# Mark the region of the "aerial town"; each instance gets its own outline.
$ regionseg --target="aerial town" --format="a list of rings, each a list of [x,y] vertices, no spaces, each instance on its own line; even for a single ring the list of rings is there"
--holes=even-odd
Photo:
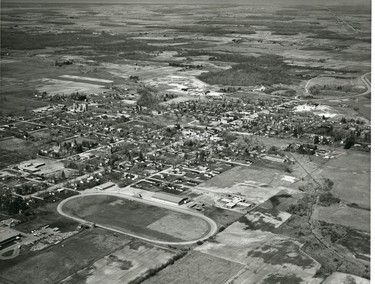
[[[75,283],[185,284],[311,283],[370,283],[371,39],[371,1],[333,3],[305,4],[292,0],[284,4],[189,5],[136,4],[28,3],[5,1],[1,9],[0,175],[0,284]]]

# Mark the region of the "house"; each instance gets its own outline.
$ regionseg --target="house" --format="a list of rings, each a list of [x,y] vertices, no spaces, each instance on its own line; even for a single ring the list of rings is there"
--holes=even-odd
[[[153,197],[154,199],[167,203],[175,205],[180,205],[188,202],[188,198],[184,196],[179,196],[165,193],[161,192],[158,192],[153,195]]]
[[[20,221],[16,219],[10,218],[5,220],[0,221],[0,228],[1,226],[4,227],[12,227],[20,223]]]

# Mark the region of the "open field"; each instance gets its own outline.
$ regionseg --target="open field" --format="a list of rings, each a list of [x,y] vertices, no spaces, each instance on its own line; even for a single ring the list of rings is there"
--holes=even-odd
[[[370,155],[359,152],[349,151],[334,159],[329,160],[323,167],[313,173],[314,176],[319,177],[324,177],[328,178],[334,182],[333,189],[333,193],[339,197],[343,201],[348,204],[354,203],[361,207],[369,209],[370,207]]]
[[[129,241],[125,236],[116,237],[111,233],[101,229],[95,229],[91,231],[83,231],[65,240],[60,243],[42,251],[28,253],[17,257],[17,258],[5,261],[1,261],[0,269],[1,275],[0,280],[6,283],[21,283],[29,284],[56,283],[73,274],[81,269],[90,265],[94,261],[103,257]]]
[[[165,263],[175,255],[174,251],[167,250],[159,247],[155,247],[147,243],[143,243],[137,240],[133,240],[123,246],[123,247],[100,259],[95,262],[88,267],[69,277],[63,280],[61,283],[70,284],[95,284],[106,283],[117,284],[128,283],[143,275],[150,269],[156,268]]]
[[[145,281],[144,284],[153,284],[166,283],[175,284],[186,283],[193,284],[204,283],[210,284],[225,283],[232,277],[242,269],[243,265],[221,258],[194,251],[182,259],[158,273],[157,275]]]
[[[29,141],[23,140],[25,139],[15,138],[11,138],[9,139],[8,139],[0,141],[0,149],[8,150],[9,151],[13,151],[22,149],[29,148],[33,147],[33,143]]]
[[[0,169],[4,168],[10,165],[15,164],[24,160],[25,156],[23,153],[12,151],[10,151],[0,148]]]
[[[141,237],[153,240],[171,242],[192,241],[204,236],[210,231],[210,225],[204,220],[197,217],[164,208],[110,195],[86,195],[70,199],[62,205],[62,211],[67,215],[100,225],[115,229],[125,233],[134,234]]]
[[[368,232],[370,231],[370,212],[366,210],[353,208],[349,207],[344,204],[335,204],[328,207],[317,206],[314,208],[313,217],[314,219],[324,221],[330,223],[342,225],[348,227],[359,230],[362,230]]]
[[[320,266],[317,262],[300,250],[302,245],[294,240],[287,237],[270,233],[269,232],[255,231],[240,220],[231,225],[225,230],[217,235],[213,241],[207,242],[195,250],[245,265],[246,269],[234,279],[234,283],[274,283],[278,282],[267,282],[267,279],[277,276],[286,281],[281,283],[291,283],[294,278],[306,281],[314,281],[319,282],[313,278]]]
[[[203,213],[208,217],[215,221],[218,224],[224,226],[230,224],[235,221],[242,216],[243,216],[243,214],[229,210],[212,206],[205,206],[205,209]]]
[[[370,233],[368,233],[361,231],[350,229],[347,233],[344,237],[344,238],[337,242],[338,247],[343,247],[348,250],[349,254],[359,260],[366,261],[370,262],[370,249],[371,251],[370,244],[371,244],[370,239],[371,238]]]
[[[284,174],[280,171],[271,169],[266,171],[264,169],[238,166],[221,174],[196,187],[198,189],[215,193],[220,193],[224,194],[226,193],[242,195],[247,199],[257,204],[261,203],[265,201],[282,190],[288,190],[295,191],[292,189],[288,189],[286,186],[290,185],[290,182],[283,180]]]
[[[334,272],[333,274],[323,281],[323,284],[330,284],[343,283],[362,284],[369,284],[370,282],[370,280],[353,275],[348,274],[339,272]]]
[[[105,86],[96,84],[73,81],[55,79],[43,78],[41,81],[41,86],[37,88],[39,92],[45,92],[50,95],[54,95],[58,94],[63,95],[69,95],[76,92],[83,93],[94,93],[101,92],[105,91]],[[63,92],[60,90],[64,90]]]
[[[269,210],[264,209],[260,206],[255,209],[248,214],[244,216],[239,220],[247,219],[249,226],[254,230],[271,231],[276,228],[282,225],[291,215],[289,213],[276,210],[277,209]]]

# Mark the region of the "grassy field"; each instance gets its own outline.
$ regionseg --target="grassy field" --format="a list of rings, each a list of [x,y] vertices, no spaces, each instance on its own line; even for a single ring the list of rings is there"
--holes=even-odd
[[[201,283],[210,284],[215,284],[224,283],[241,270],[243,266],[241,264],[235,263],[225,259],[194,251],[170,266],[160,272],[155,276],[142,283],[149,284],[157,284],[161,283],[178,284],[182,283],[187,284],[197,284]]]
[[[247,224],[250,229],[254,230],[271,231],[276,228],[283,224],[283,223],[292,215],[286,212],[279,211],[276,209],[266,209],[261,207],[257,207],[256,209],[252,211],[248,214],[241,218],[239,221]]]
[[[343,201],[348,204],[354,203],[363,208],[370,208],[370,154],[361,152],[352,151],[348,151],[337,158],[329,160],[320,170],[314,172],[313,175],[317,177],[325,177],[330,179],[334,182],[333,189],[333,193],[339,197]]]
[[[158,240],[172,241],[193,240],[202,236],[210,229],[208,224],[203,220],[194,216],[172,211],[164,208],[148,205],[142,203],[113,196],[102,196],[97,195],[93,196],[88,196],[80,197],[70,200],[63,205],[63,211],[70,215],[92,222],[119,230],[128,233],[132,233],[140,236]]]
[[[207,191],[218,193],[223,193],[240,194],[251,201],[258,204],[263,202],[279,192],[283,189],[282,185],[287,185],[291,183],[287,182],[283,182],[281,179],[284,174],[280,171],[273,169],[269,169],[265,170],[258,167],[244,167],[239,166],[227,171],[199,185],[197,188],[201,188]]]
[[[126,244],[125,246],[98,260],[88,267],[82,270],[61,282],[65,284],[86,284],[101,283],[122,284],[128,283],[145,274],[150,269],[156,268],[165,263],[175,254],[173,251],[167,250],[159,247],[155,247],[147,243],[140,242],[138,239]]]
[[[84,268],[91,264],[95,261],[116,250],[130,240],[124,236],[113,236],[113,233],[100,229],[95,229],[88,231],[83,231],[65,240],[59,244],[38,252],[32,252],[19,256],[15,259],[4,261],[0,261],[0,282],[4,283],[35,284],[43,284],[56,283]]]
[[[313,218],[319,220],[324,221],[330,223],[342,225],[348,227],[355,229],[370,232],[370,211],[365,210],[361,209],[351,208],[343,204],[335,204],[328,207],[316,206],[313,213]]]
[[[226,225],[230,224],[235,221],[243,215],[243,214],[233,211],[220,208],[212,206],[205,206],[204,215],[212,219],[217,223],[223,226],[228,226]]]
[[[355,257],[360,259],[370,261],[370,233],[366,233],[362,231],[354,230],[349,230],[345,237],[339,241],[339,245],[346,247],[349,251],[355,255]]]
[[[367,279],[363,278],[353,275],[345,273],[339,272],[334,272],[333,274],[326,279],[325,280],[323,283],[324,284],[330,284],[343,283],[362,284],[370,284],[370,281]]]
[[[25,155],[22,153],[15,151],[10,151],[0,148],[0,169],[4,168],[10,165],[18,163],[24,160],[25,159]]]
[[[315,260],[305,254],[300,250],[301,244],[292,239],[283,236],[257,230],[255,231],[251,229],[243,222],[240,220],[231,225],[225,230],[217,235],[214,240],[208,242],[195,249],[198,251],[246,265],[247,269],[242,272],[234,281],[234,283],[279,283],[277,282],[262,282],[269,278],[281,277],[285,281],[280,283],[294,283],[290,281],[294,278],[300,278],[305,281],[313,281],[313,277],[320,266]]]

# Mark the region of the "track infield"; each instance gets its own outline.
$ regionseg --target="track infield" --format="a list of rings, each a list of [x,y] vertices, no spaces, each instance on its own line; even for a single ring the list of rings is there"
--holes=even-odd
[[[84,194],[67,199],[60,203],[58,207],[58,212],[66,217],[85,223],[90,222],[100,227],[156,243],[167,244],[189,244],[206,238],[214,234],[217,230],[217,226],[215,222],[205,216],[172,206],[157,203],[152,201],[132,198],[118,194],[106,194],[96,193],[94,194]]]

